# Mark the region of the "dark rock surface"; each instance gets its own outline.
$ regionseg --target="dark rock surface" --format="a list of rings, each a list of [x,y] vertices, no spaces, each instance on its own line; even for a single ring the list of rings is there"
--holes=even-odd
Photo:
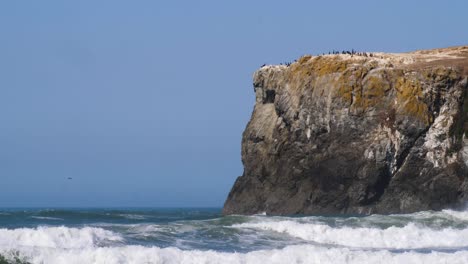
[[[373,57],[344,55],[305,56],[289,66],[265,66],[254,73],[254,88],[256,95],[256,104],[251,118],[243,134],[242,149],[243,175],[237,179],[224,205],[223,214],[309,214],[400,213],[460,206],[468,199],[468,66],[468,47],[451,48],[399,54],[374,53]]]

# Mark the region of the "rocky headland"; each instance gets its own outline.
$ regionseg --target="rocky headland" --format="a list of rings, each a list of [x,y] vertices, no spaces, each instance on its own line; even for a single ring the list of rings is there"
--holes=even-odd
[[[317,56],[306,55],[289,65],[271,65],[262,67],[254,73],[253,82],[256,100],[252,116],[243,134],[242,145],[242,160],[245,172],[236,181],[224,205],[223,214],[251,214],[262,213],[282,215],[291,214],[346,214],[401,213],[461,206],[468,200],[468,46],[456,47],[397,54],[388,53],[356,54],[337,54]]]

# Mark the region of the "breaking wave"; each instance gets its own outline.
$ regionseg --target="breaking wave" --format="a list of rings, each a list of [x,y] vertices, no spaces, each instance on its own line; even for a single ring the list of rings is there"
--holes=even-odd
[[[309,245],[296,245],[281,249],[253,251],[246,253],[230,253],[211,251],[189,250],[182,250],[174,247],[166,248],[135,246],[88,248],[78,250],[48,249],[28,249],[22,250],[22,258],[31,263],[64,264],[62,263],[75,264],[91,263],[102,264],[149,263],[202,263],[211,264],[217,263],[230,264],[255,263],[361,263],[468,263],[468,252],[464,251],[454,252],[418,252],[414,251],[398,252],[393,252],[386,250],[375,251],[371,250],[354,250],[346,248],[328,248]]]
[[[446,210],[438,212],[422,212],[403,215],[374,215],[362,217],[331,217],[319,216],[297,217],[279,217],[262,215],[248,216],[231,216],[223,217],[210,211],[207,216],[198,213],[188,220],[187,212],[179,213],[143,212],[92,212],[96,215],[107,215],[104,222],[102,217],[95,217],[97,221],[89,223],[89,213],[75,213],[61,212],[45,216],[34,217],[35,221],[43,221],[42,225],[32,227],[0,228],[0,263],[2,258],[9,259],[13,263],[19,263],[44,264],[79,264],[162,263],[296,263],[468,263],[468,212]],[[50,221],[49,217],[57,217],[59,213],[62,221]],[[11,221],[19,218],[11,211]],[[27,216],[25,226],[30,224]],[[29,214],[22,211],[21,216]],[[33,216],[39,215],[34,211]]]
[[[51,248],[70,249],[77,249],[93,247],[123,241],[123,238],[113,232],[99,228],[88,227],[80,228],[70,228],[62,226],[60,227],[39,227],[32,229],[28,228],[10,229],[0,229],[0,248],[7,249],[11,249],[29,247]]]
[[[406,249],[453,247],[468,247],[468,229],[459,230],[451,228],[446,228],[439,230],[434,230],[420,226],[411,223],[403,227],[389,227],[384,229],[370,228],[353,228],[347,227],[335,228],[322,224],[305,224],[292,221],[281,221],[278,222],[247,223],[236,225],[237,228],[251,228],[263,230],[269,230],[287,234],[291,236],[318,243],[354,247],[379,248]]]

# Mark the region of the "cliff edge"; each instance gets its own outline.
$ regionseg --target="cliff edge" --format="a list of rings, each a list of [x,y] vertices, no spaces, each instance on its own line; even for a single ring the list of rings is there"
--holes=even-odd
[[[282,215],[289,214],[338,214],[403,213],[460,206],[468,199],[468,46],[456,47],[397,54],[377,53],[356,55],[344,54],[316,56],[304,56],[290,65],[265,66],[254,72],[253,83],[256,96],[256,101],[252,116],[243,134],[242,149],[243,175],[238,177],[224,205],[223,214],[251,214],[262,213]]]

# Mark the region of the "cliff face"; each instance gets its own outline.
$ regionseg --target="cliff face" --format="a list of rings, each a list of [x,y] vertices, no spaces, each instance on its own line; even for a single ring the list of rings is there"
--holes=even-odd
[[[304,56],[289,66],[265,66],[254,73],[255,106],[251,119],[243,133],[242,148],[243,175],[237,179],[228,197],[223,210],[224,214],[252,214],[264,212],[272,214],[400,213],[442,208],[461,205],[468,197],[468,46],[398,54],[373,53],[373,57],[344,55]]]

